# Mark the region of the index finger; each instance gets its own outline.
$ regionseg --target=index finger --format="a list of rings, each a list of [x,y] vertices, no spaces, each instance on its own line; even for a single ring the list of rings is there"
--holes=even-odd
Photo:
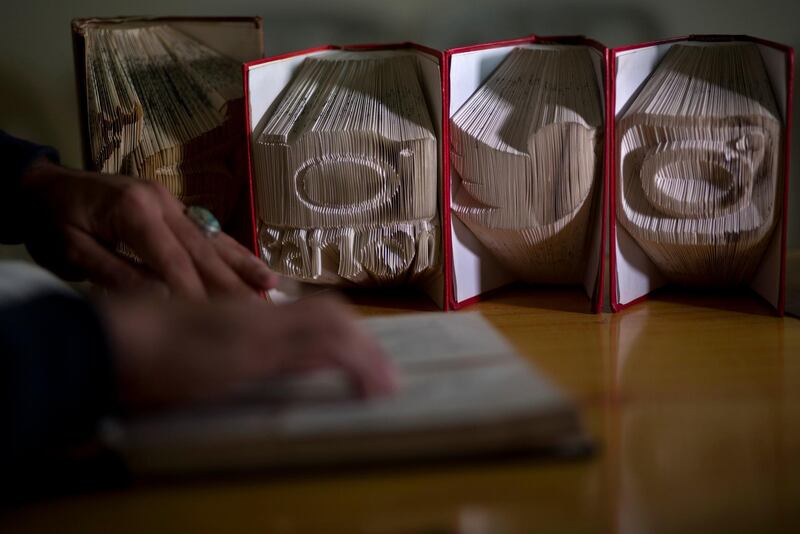
[[[328,366],[333,365],[340,367],[350,375],[360,393],[365,396],[371,396],[392,393],[397,389],[397,373],[380,344],[359,325],[347,306],[329,298],[313,298],[308,300],[285,306],[284,318],[290,326],[289,333],[295,333],[297,353],[294,361],[287,362],[289,367],[308,365]]]
[[[192,298],[205,298],[206,294],[203,284],[188,253],[178,240],[164,219],[162,211],[159,206],[158,199],[145,184],[129,187],[114,213],[113,221],[116,236],[132,248],[151,269],[158,274],[175,293]]]

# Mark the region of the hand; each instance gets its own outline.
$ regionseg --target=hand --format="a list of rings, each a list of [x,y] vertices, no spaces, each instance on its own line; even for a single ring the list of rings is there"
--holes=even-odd
[[[183,204],[157,183],[129,177],[71,170],[46,161],[41,161],[31,166],[22,183],[26,203],[25,242],[32,256],[45,267],[70,280],[86,279],[111,289],[122,290],[155,288],[196,299],[218,294],[242,294],[269,289],[276,284],[276,278],[259,259],[227,235],[205,236],[185,214]],[[143,261],[145,265],[138,265],[113,251],[119,242],[126,243]]]
[[[270,376],[328,367],[340,367],[349,374],[360,393],[367,396],[392,392],[395,388],[394,372],[376,341],[363,332],[347,307],[330,297],[308,299],[284,306],[272,306],[254,298],[190,303],[173,300],[159,302],[143,301],[108,300],[103,305],[115,354],[119,390],[123,406],[132,411],[163,408],[222,397]]]

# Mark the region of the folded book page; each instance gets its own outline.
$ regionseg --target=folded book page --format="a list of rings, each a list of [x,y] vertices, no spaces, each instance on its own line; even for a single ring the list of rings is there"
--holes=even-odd
[[[432,274],[440,261],[440,232],[438,220],[438,145],[420,80],[418,60],[410,54],[383,55],[374,53],[344,52],[331,56],[305,59],[253,142],[254,194],[259,248],[263,259],[278,273],[309,283],[349,286],[395,285],[413,283]]]
[[[451,163],[460,185],[452,204],[453,212],[506,267],[522,280],[535,283],[582,283],[584,277],[591,236],[592,207],[599,201],[602,180],[603,104],[589,50],[582,46],[549,45],[535,48],[525,47],[515,48],[484,84],[451,118]]]
[[[517,355],[505,340],[477,313],[441,314],[429,313],[367,319],[363,324],[378,340],[401,374],[401,391],[393,396],[368,400],[357,400],[343,375],[330,372],[305,378],[279,378],[257,384],[229,404],[124,422],[110,443],[123,453],[135,470],[142,472],[167,472],[260,465],[286,465],[321,462],[453,455],[563,446],[583,439],[575,409],[568,399],[530,364]]]
[[[228,217],[243,185],[241,172],[232,171],[241,155],[241,115],[242,97],[241,66],[239,62],[220,54],[188,36],[166,25],[154,24],[134,27],[88,26],[85,31],[87,104],[89,140],[93,167],[100,172],[127,174],[159,182],[185,203],[206,206],[224,223]]]
[[[748,283],[758,266],[781,215],[782,189],[780,156],[783,126],[763,60],[756,44],[735,42],[714,44],[677,44],[671,47],[621,118],[617,127],[617,219],[670,281],[686,285],[731,286]]]

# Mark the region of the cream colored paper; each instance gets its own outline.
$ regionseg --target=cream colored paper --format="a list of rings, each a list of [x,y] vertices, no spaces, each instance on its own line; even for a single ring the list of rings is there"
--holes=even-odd
[[[167,25],[154,24],[135,27],[86,27],[86,73],[88,126],[93,167],[103,172],[127,174],[159,182],[185,203],[206,206],[223,222],[227,219],[241,189],[241,178],[232,176],[231,169],[241,134],[241,66],[237,61],[222,55]]]
[[[392,285],[412,283],[433,274],[440,260],[438,209],[437,141],[422,88],[416,58],[410,55],[353,52],[327,57],[305,59],[258,132],[253,145],[254,189],[259,245],[262,257],[275,272],[306,282],[335,285]]]
[[[575,411],[564,395],[518,354],[478,313],[439,314],[429,313],[366,319],[363,324],[377,338],[401,374],[401,390],[397,395],[365,401],[356,399],[343,374],[330,372],[301,378],[271,380],[256,386],[230,404],[126,422],[107,435],[110,445],[123,453],[135,472],[156,473],[324,462],[357,461],[478,452],[501,451],[510,448],[555,446],[580,435]]]
[[[592,234],[589,230],[593,205],[599,197],[602,177],[603,116],[602,101],[589,51],[585,46],[553,46],[515,48],[480,89],[451,118],[451,163],[461,182],[452,204],[454,213],[506,267],[522,280],[538,283],[583,283]]]
[[[710,45],[677,44],[671,47],[620,120],[617,129],[618,162],[617,218],[664,275],[673,282],[692,285],[719,286],[739,285],[750,281],[762,258],[781,213],[782,188],[779,183],[782,123],[764,63],[756,45],[749,43],[721,43]]]

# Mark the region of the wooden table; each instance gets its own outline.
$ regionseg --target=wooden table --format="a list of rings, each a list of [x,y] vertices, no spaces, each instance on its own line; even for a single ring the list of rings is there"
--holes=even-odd
[[[510,290],[472,308],[480,311],[538,366],[574,396],[600,449],[593,457],[581,460],[523,460],[287,476],[262,476],[211,483],[149,487],[62,499],[20,508],[0,522],[0,532],[253,532],[438,533],[619,531],[624,532],[800,532],[800,321],[793,318],[778,319],[756,300],[720,297],[700,299],[677,295],[664,295],[618,314],[587,314],[585,299],[579,292],[558,290]],[[409,301],[389,308],[361,302],[364,313],[397,313],[419,304]]]

